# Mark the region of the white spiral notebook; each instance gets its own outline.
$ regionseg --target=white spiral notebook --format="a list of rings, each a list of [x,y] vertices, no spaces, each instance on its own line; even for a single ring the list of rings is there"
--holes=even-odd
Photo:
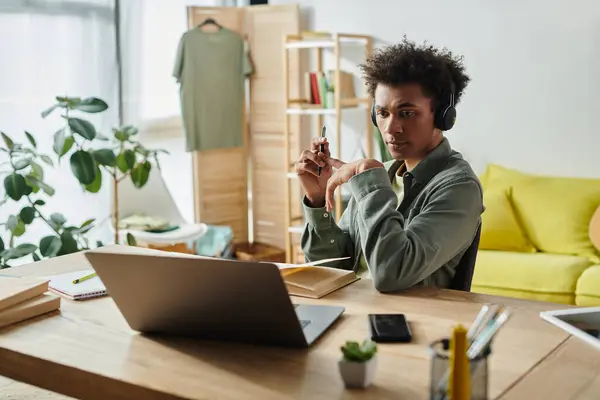
[[[107,294],[106,288],[98,276],[92,278],[76,284],[73,283],[74,280],[95,272],[90,269],[89,270],[85,270],[55,275],[46,278],[50,280],[49,285],[49,290],[67,298],[73,300],[79,300],[93,298],[103,296]]]

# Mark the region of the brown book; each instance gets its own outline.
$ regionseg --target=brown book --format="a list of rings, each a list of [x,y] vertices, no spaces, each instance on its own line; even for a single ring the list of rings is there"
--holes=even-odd
[[[310,266],[287,272],[283,275],[289,294],[303,297],[316,298],[320,298],[360,279],[353,271],[320,266]]]
[[[26,300],[10,307],[3,309],[0,313],[0,328],[13,324],[57,310],[60,308],[60,298],[51,294],[43,294],[30,299]]]
[[[3,310],[20,303],[38,296],[46,292],[48,289],[49,280],[36,278],[24,277],[20,278],[12,277],[0,277],[0,312]]]

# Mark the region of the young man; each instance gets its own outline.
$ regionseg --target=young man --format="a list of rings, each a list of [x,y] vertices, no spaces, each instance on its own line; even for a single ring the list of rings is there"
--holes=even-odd
[[[461,154],[453,150],[443,132],[454,125],[455,110],[454,106],[460,99],[470,79],[465,73],[461,58],[429,45],[418,46],[404,38],[403,42],[380,50],[361,67],[369,93],[374,101],[372,116],[394,160],[385,164],[373,159],[362,159],[348,164],[331,157],[326,139],[314,139],[311,149],[303,152],[296,165],[298,177],[306,193],[303,203],[307,223],[301,239],[302,248],[308,261],[337,257],[351,257],[338,263],[328,265],[360,272],[369,270],[376,289],[382,292],[395,292],[419,285],[449,287],[461,257],[473,242],[480,224],[483,210],[482,191],[478,178]],[[348,186],[352,195],[340,222],[336,223],[331,213],[335,189],[344,184]],[[324,152],[319,151],[320,144],[324,144]],[[320,175],[316,172],[319,165],[322,170]]]

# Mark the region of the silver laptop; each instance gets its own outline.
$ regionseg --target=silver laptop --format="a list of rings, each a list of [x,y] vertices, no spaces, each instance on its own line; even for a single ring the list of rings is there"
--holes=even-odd
[[[600,307],[597,306],[593,307],[576,307],[557,310],[545,311],[540,313],[541,318],[548,322],[553,324],[571,334],[575,337],[600,350]]]
[[[290,298],[278,267],[274,264],[198,257],[167,252],[145,252],[137,254],[102,248],[85,252],[85,256],[104,284],[109,294],[132,329],[143,333],[185,335],[211,340],[232,341],[281,346],[307,347],[313,344],[345,311],[344,307],[319,305],[293,304]],[[120,246],[110,246],[117,249],[124,249]]]

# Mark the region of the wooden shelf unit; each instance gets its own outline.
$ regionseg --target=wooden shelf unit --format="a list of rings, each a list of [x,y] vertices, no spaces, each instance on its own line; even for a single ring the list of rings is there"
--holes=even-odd
[[[373,145],[370,115],[371,101],[369,97],[341,98],[341,68],[342,46],[360,46],[364,47],[366,59],[372,55],[372,37],[365,35],[334,33],[327,37],[292,35],[285,35],[283,41],[283,67],[285,110],[284,139],[284,167],[286,172],[285,187],[285,210],[286,236],[285,240],[286,262],[290,263],[300,261],[293,259],[301,253],[292,239],[294,235],[298,238],[303,229],[302,216],[300,219],[292,214],[292,185],[299,185],[293,166],[298,155],[290,155],[291,142],[290,133],[290,115],[297,115],[317,116],[317,126],[315,132],[320,132],[323,124],[323,116],[335,116],[335,129],[326,133],[330,137],[335,137],[335,149],[331,149],[332,155],[339,158],[341,154],[341,133],[342,117],[345,112],[361,111],[365,114],[366,156],[370,159],[373,155]],[[307,104],[305,99],[290,99],[290,49],[309,49],[316,50],[316,71],[323,72],[323,49],[333,49],[334,75],[333,91],[334,107],[323,109],[323,105]],[[341,189],[338,189],[336,194],[335,216],[337,221],[341,218],[342,210],[342,198]]]

